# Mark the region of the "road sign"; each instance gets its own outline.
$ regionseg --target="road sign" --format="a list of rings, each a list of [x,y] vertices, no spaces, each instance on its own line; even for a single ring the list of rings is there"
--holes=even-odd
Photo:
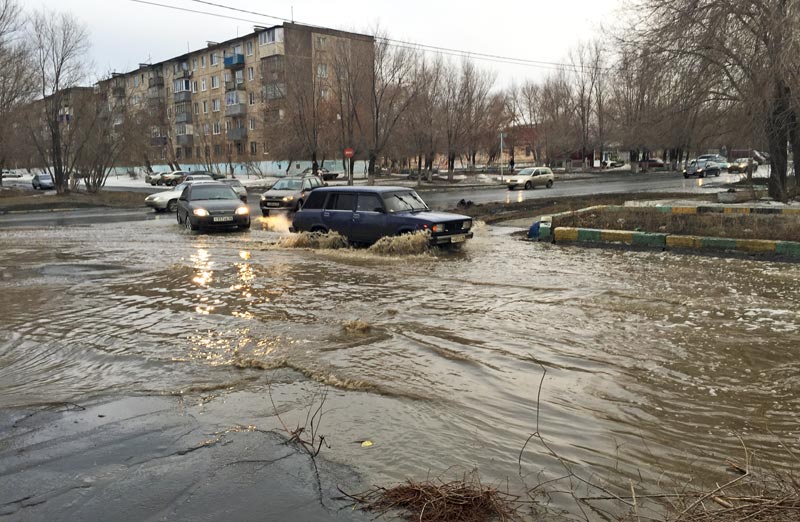
[[[354,149],[350,148],[345,148],[344,151],[344,157],[347,158],[352,158],[354,155]]]

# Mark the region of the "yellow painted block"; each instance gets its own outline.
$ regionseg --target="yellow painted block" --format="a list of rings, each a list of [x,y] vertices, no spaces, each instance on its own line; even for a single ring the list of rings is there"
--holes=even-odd
[[[724,209],[724,213],[729,214],[749,214],[752,210],[748,207],[725,207]]]
[[[666,244],[668,248],[689,248],[691,249],[700,248],[702,238],[695,236],[670,235],[666,237]]]
[[[577,241],[578,237],[578,229],[570,227],[556,227],[554,233],[554,237],[556,242],[563,241]]]
[[[601,232],[601,241],[618,242],[631,243],[633,239],[633,231],[604,230],[603,230]]]
[[[696,214],[697,212],[697,208],[695,207],[672,207],[672,214]]]
[[[800,215],[800,208],[786,208],[782,209],[782,214]]]
[[[736,242],[736,246],[738,250],[750,252],[774,252],[776,249],[776,242],[769,240],[752,240],[738,239]]]

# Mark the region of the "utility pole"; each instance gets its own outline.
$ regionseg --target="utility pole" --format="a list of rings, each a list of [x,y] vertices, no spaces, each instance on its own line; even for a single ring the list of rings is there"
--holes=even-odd
[[[500,132],[500,151],[499,155],[500,171],[500,181],[504,181],[503,174],[503,138],[505,137],[505,133],[504,132]]]

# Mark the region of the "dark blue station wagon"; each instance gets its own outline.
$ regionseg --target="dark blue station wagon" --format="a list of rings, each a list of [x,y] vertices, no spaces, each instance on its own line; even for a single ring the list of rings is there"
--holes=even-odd
[[[446,245],[462,243],[472,237],[472,218],[463,215],[431,211],[425,203],[414,190],[402,187],[321,187],[311,192],[303,207],[294,215],[291,232],[338,232],[352,242],[370,244],[385,236],[392,236],[419,231],[430,231],[432,245]]]

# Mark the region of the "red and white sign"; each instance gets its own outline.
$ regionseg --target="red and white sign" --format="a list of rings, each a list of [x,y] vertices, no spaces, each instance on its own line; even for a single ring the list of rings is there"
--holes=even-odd
[[[354,155],[354,149],[350,148],[345,148],[344,151],[344,157],[347,158],[352,158]]]

